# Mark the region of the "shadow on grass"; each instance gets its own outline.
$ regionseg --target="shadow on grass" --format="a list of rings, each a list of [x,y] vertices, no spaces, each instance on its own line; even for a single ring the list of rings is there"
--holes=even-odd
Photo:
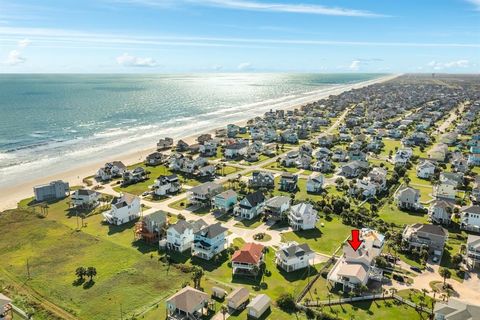
[[[309,268],[305,268],[291,272],[287,272],[281,268],[277,266],[277,270],[283,278],[289,282],[293,282],[301,280],[305,280],[318,274],[318,269],[314,266],[310,266]]]
[[[96,281],[90,280],[86,282],[83,285],[83,289],[87,290],[94,286],[95,282]]]
[[[229,256],[226,250],[225,249],[222,253],[218,254],[213,258],[210,260],[205,260],[195,256],[192,256],[191,261],[192,265],[196,265],[209,272],[212,272],[217,269],[221,267],[229,258]]]
[[[112,235],[118,233],[120,233],[133,228],[138,219],[137,219],[130,221],[121,225],[115,225],[109,224],[106,222],[102,222],[103,225],[107,225],[109,228],[108,235]]]
[[[311,239],[318,240],[318,238],[321,238],[323,234],[322,231],[317,228],[314,229],[297,231],[293,231],[297,237],[306,239],[310,240]]]
[[[140,239],[132,242],[132,246],[137,249],[137,250],[143,254],[151,253],[153,252],[157,252],[158,250],[158,246],[153,244],[147,243],[144,240]]]

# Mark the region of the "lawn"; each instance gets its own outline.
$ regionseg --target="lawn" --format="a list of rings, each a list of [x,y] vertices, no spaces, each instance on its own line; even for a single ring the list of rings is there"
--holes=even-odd
[[[383,139],[384,147],[383,147],[381,152],[380,155],[388,157],[391,150],[392,152],[393,156],[394,155],[396,151],[396,148],[400,149],[402,146],[401,141],[397,140],[387,139]]]
[[[447,240],[440,264],[440,266],[450,269],[451,273],[453,279],[459,282],[463,282],[464,278],[464,273],[461,271],[455,269],[452,261],[452,257],[456,254],[461,252],[461,245],[466,243],[466,238],[467,236],[465,232],[454,231],[450,229],[449,232],[449,236]]]
[[[294,241],[300,243],[307,243],[310,247],[314,251],[326,254],[333,254],[334,252],[350,234],[351,230],[351,227],[342,224],[341,218],[333,215],[329,222],[322,218],[317,224],[317,228],[310,230],[291,232],[289,232],[282,234],[283,241]],[[321,226],[322,222],[325,226]]]
[[[424,313],[421,314],[411,307],[394,300],[379,300],[375,301],[354,302],[356,303],[338,305],[330,307],[325,307],[323,311],[333,316],[337,315],[339,319],[371,320],[397,319],[420,320],[428,320],[428,315]]]
[[[285,167],[280,164],[281,163],[273,162],[262,167],[264,168],[272,170],[285,172],[296,173],[300,171],[300,170],[294,167]]]
[[[218,173],[222,176],[226,176],[243,170],[243,169],[238,167],[232,166],[226,166],[218,170]]]
[[[74,315],[84,319],[107,319],[118,318],[120,303],[126,316],[140,313],[145,307],[158,301],[162,301],[179,288],[185,276],[175,269],[169,268],[157,259],[158,255],[143,254],[137,250],[126,250],[124,246],[108,240],[103,237],[96,237],[86,232],[76,232],[65,225],[47,218],[39,218],[36,214],[21,210],[14,210],[1,214],[0,225],[2,261],[9,261],[0,266],[0,271],[13,281],[22,283],[50,301]],[[76,282],[75,269],[79,266],[94,266],[98,273],[93,284]],[[30,272],[30,280],[27,279],[27,259]]]
[[[262,217],[261,215],[253,219],[247,220],[249,219],[244,219],[236,223],[235,224],[236,227],[238,227],[250,229],[255,229],[259,226],[263,224]]]
[[[312,201],[316,202],[322,200],[326,194],[335,197],[343,197],[343,191],[337,190],[336,186],[326,186],[323,193],[317,194],[307,193],[307,179],[300,178],[297,185],[298,187],[297,191],[295,194],[295,200],[303,200]],[[275,188],[272,195],[277,196],[281,195],[286,196],[290,196],[291,194],[290,192],[280,191],[279,189],[280,181],[281,177],[279,176],[275,178]]]
[[[401,211],[396,205],[395,203],[386,203],[379,211],[379,217],[386,222],[393,223],[399,226],[402,226],[406,224],[421,223],[426,223],[428,218],[428,214],[423,214],[412,212]]]

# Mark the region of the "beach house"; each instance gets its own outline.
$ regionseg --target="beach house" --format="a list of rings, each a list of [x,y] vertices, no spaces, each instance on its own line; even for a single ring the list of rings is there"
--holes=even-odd
[[[416,168],[416,173],[417,177],[424,179],[429,179],[434,175],[436,166],[431,161],[427,160],[425,160],[418,164]]]
[[[451,298],[446,301],[440,301],[435,304],[433,320],[477,320],[480,313],[480,306],[468,303],[459,299]]]
[[[311,250],[308,244],[300,244],[300,245],[295,242],[288,242],[280,245],[279,249],[275,252],[275,264],[287,272],[290,272],[305,268],[312,264],[315,257],[315,252]]]
[[[212,206],[214,209],[219,211],[223,213],[228,212],[229,212],[233,209],[237,202],[237,194],[234,190],[230,189],[225,191],[214,196]]]
[[[451,217],[453,210],[455,206],[453,202],[442,200],[444,199],[439,199],[432,202],[429,207],[428,212],[429,220],[433,223],[442,224],[447,225],[451,223]]]
[[[100,168],[97,172],[95,176],[95,178],[101,181],[106,181],[110,180],[114,178],[122,177],[123,173],[127,170],[127,167],[120,161],[112,161],[114,162],[109,162],[104,165],[104,167]]]
[[[73,206],[78,207],[82,207],[91,208],[96,207],[99,203],[99,201],[100,193],[97,192],[93,190],[85,189],[81,189],[75,190],[71,195],[71,199]]]
[[[254,275],[256,276],[260,271],[261,266],[264,262],[264,246],[260,244],[252,243],[245,243],[242,248],[234,252],[231,259],[232,266],[232,270],[233,274]]]
[[[205,227],[209,226],[204,220],[200,219],[199,220],[188,222],[184,220],[178,220],[178,222],[172,225],[167,229],[166,246],[167,249],[180,252],[184,252],[191,249],[193,245],[194,237],[194,233]]]
[[[480,206],[478,205],[468,205],[470,206],[465,206],[460,209],[460,225],[461,229],[469,231],[478,232],[480,232]]]
[[[361,245],[357,250],[353,250],[349,244],[345,244],[343,248],[343,255],[337,261],[327,276],[327,280],[335,286],[340,286],[344,292],[356,289],[363,285],[367,285],[370,280],[381,281],[383,278],[383,271],[375,266],[375,258],[381,255],[384,245],[385,239],[383,235],[372,229],[364,228],[360,230]]]
[[[279,184],[279,188],[281,191],[292,192],[296,191],[297,190],[298,176],[290,173],[282,173]]]
[[[58,181],[53,181],[47,184],[38,185],[33,188],[35,199],[37,202],[54,200],[61,199],[65,198],[68,194],[70,190],[68,182],[60,181],[62,180],[56,180]]]
[[[413,248],[428,248],[429,252],[439,257],[443,256],[442,255],[443,249],[445,244],[448,237],[448,231],[440,225],[426,224],[418,223],[406,226],[402,234],[402,239],[409,245],[406,249],[410,250]]]
[[[253,171],[252,176],[249,180],[249,186],[252,188],[273,188],[275,184],[274,178],[273,174],[269,172],[259,171]]]
[[[223,191],[222,185],[212,182],[207,182],[192,188],[188,190],[187,195],[188,200],[191,205],[210,206],[213,198],[213,197]]]
[[[471,270],[478,268],[480,265],[480,236],[476,235],[472,235],[470,234],[467,239],[466,250],[465,258],[467,267]]]
[[[209,297],[206,293],[193,288],[189,286],[186,286],[166,300],[166,304],[167,314],[168,319],[200,319],[204,314],[204,308],[208,308]]]
[[[324,177],[322,174],[316,173],[312,173],[308,178],[306,188],[307,186],[307,192],[310,193],[320,193],[322,190],[324,181]]]
[[[102,214],[106,221],[111,224],[116,225],[120,225],[132,221],[136,219],[140,216],[141,209],[140,202],[140,197],[131,194],[125,193],[113,198],[111,202],[111,209],[103,213]]]
[[[181,190],[181,185],[177,175],[173,174],[172,175],[164,176],[166,175],[161,175],[155,180],[153,185],[152,188],[153,193],[158,196],[164,196],[168,194],[172,194],[176,193]]]
[[[245,142],[234,142],[236,143],[229,144],[224,147],[224,156],[228,159],[235,159],[241,157],[242,157],[247,154],[248,148],[248,144]]]
[[[165,137],[165,138],[159,140],[157,144],[157,150],[164,150],[172,147],[173,145],[173,139],[169,137]]]
[[[314,229],[319,218],[318,217],[317,212],[310,203],[302,202],[298,204],[291,207],[288,214],[288,219],[289,223],[293,230],[305,230]]]
[[[216,223],[201,228],[201,229],[194,233],[194,241],[192,251],[192,255],[207,260],[209,260],[226,249],[227,243],[227,233],[228,229],[222,226],[221,223]]]
[[[264,194],[260,191],[256,191],[256,192],[248,194],[238,203],[234,210],[234,214],[242,218],[248,219],[252,219],[263,213],[266,198],[265,198]]]
[[[421,208],[420,201],[420,191],[417,189],[410,187],[403,186],[398,190],[394,196],[398,207],[401,209],[410,210],[416,210],[420,208]]]
[[[283,220],[286,216],[286,214],[290,208],[291,198],[286,196],[276,196],[269,199],[265,202],[264,211],[264,215],[270,219],[278,221]]]

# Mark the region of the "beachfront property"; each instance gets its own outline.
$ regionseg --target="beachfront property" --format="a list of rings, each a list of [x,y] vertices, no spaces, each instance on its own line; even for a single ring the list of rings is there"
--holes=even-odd
[[[242,157],[246,155],[248,150],[248,144],[245,142],[233,142],[235,143],[227,144],[224,148],[224,154],[225,158],[230,159],[237,159]]]
[[[300,244],[300,245],[295,242],[281,244],[281,245],[275,254],[275,261],[276,265],[282,269],[287,272],[292,272],[301,269],[305,268],[312,264],[315,257],[315,252],[311,250],[308,244]]]
[[[235,206],[234,210],[234,214],[242,218],[248,219],[252,219],[263,213],[265,203],[266,199],[264,195],[261,191],[257,191],[252,193],[248,194]]]
[[[181,185],[177,175],[173,174],[172,175],[164,176],[166,175],[161,175],[156,179],[155,179],[154,183],[151,187],[152,190],[154,195],[159,196],[165,196],[169,194],[174,194],[180,191],[181,189]]]
[[[121,178],[124,173],[127,169],[127,167],[120,161],[112,161],[114,162],[109,162],[104,165],[105,166],[101,168],[96,172],[95,177],[98,180],[103,182],[108,181],[115,178]]]
[[[273,174],[269,172],[259,171],[254,171],[251,178],[250,178],[248,183],[251,188],[273,188],[275,184],[275,182]]]
[[[116,225],[120,225],[137,219],[140,215],[141,212],[140,197],[131,194],[125,193],[113,198],[111,202],[111,209],[107,211],[102,213],[102,214],[106,221],[110,224]]]
[[[157,150],[159,151],[171,148],[173,145],[173,139],[169,137],[164,137],[166,138],[159,139],[159,141],[157,143]]]
[[[263,294],[259,294],[253,299],[251,301],[247,306],[247,311],[248,317],[250,317],[256,319],[260,319],[265,312],[269,309],[271,304],[271,300],[267,295]]]
[[[232,273],[235,275],[252,275],[256,276],[260,271],[261,266],[264,262],[264,246],[260,244],[252,243],[245,243],[240,249],[234,252],[231,259],[232,269]]]
[[[376,231],[368,228],[364,228],[360,230],[360,239],[364,241],[356,251],[348,244],[343,245],[343,255],[337,261],[334,266],[327,275],[327,280],[335,286],[340,286],[344,292],[357,289],[362,286],[366,285],[370,280],[381,281],[383,277],[383,273],[381,269],[375,267],[375,258],[380,256],[384,246],[385,240],[384,236]]]
[[[97,206],[99,202],[100,193],[97,192],[93,190],[87,189],[82,188],[82,189],[75,190],[71,195],[72,206],[76,207],[93,208]]]
[[[272,220],[279,221],[285,219],[287,213],[290,208],[291,198],[286,196],[276,196],[266,200],[264,208],[264,213],[267,218]]]
[[[157,166],[163,163],[167,158],[165,155],[160,152],[156,151],[158,152],[154,152],[148,155],[145,160],[145,165],[150,166]]]
[[[293,230],[307,230],[314,229],[319,219],[317,210],[315,210],[311,204],[306,202],[302,202],[298,204],[291,207],[288,214],[288,218],[289,224]]]
[[[395,195],[394,194],[396,204],[400,209],[407,210],[416,210],[421,208],[420,199],[420,190],[410,187],[402,186],[404,187],[399,188]]]
[[[192,188],[188,190],[187,195],[188,200],[191,205],[207,206],[211,205],[212,200],[215,196],[223,191],[223,186],[213,182],[207,182]]]
[[[480,232],[480,205],[468,205],[470,206],[465,206],[460,209],[460,228],[464,230],[476,232]]]
[[[221,223],[215,223],[201,228],[194,233],[194,241],[192,251],[192,255],[206,260],[209,260],[226,249],[227,243],[227,233],[228,229],[222,226]]]
[[[167,230],[166,244],[166,248],[173,251],[184,252],[192,249],[194,240],[194,234],[203,228],[207,227],[208,225],[204,220],[200,219],[199,220],[188,222],[184,220],[179,220],[174,224],[170,226]]]
[[[38,185],[33,188],[34,195],[37,202],[48,201],[56,200],[65,198],[69,194],[70,190],[69,183],[59,180],[53,181],[47,184]]]
[[[204,292],[200,291],[189,286],[187,286],[182,289],[170,297],[166,300],[167,318],[170,319],[199,319],[205,314],[204,309],[208,307],[209,300],[209,296]]]
[[[220,213],[224,213],[232,211],[234,207],[237,203],[237,199],[238,195],[237,194],[234,190],[230,189],[225,191],[214,196],[213,200],[212,201],[212,205],[213,209],[222,212]]]
[[[429,253],[439,257],[443,256],[442,255],[444,246],[448,237],[448,231],[440,225],[427,224],[415,223],[417,224],[407,225],[402,234],[402,238],[405,243],[407,243],[407,250],[411,250],[413,248],[424,248],[428,249]]]
[[[122,185],[126,186],[128,185],[137,183],[146,180],[148,177],[146,170],[142,167],[137,167],[132,170],[126,170],[122,175]]]

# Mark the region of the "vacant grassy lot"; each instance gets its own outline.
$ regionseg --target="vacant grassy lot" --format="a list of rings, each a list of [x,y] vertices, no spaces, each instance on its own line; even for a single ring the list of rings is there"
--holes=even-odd
[[[428,218],[427,214],[423,214],[403,211],[399,210],[395,203],[386,203],[379,211],[379,217],[383,220],[390,223],[394,223],[399,226],[402,226],[406,224],[421,223],[426,223]]]
[[[185,275],[173,268],[169,268],[159,261],[156,254],[151,258],[149,254],[144,254],[136,250],[128,250],[123,246],[102,237],[96,237],[84,232],[77,232],[61,223],[45,218],[39,218],[36,214],[21,210],[13,210],[2,214],[0,220],[0,233],[2,237],[0,248],[3,263],[0,267],[1,272],[33,289],[48,300],[82,319],[118,319],[120,303],[123,307],[124,316],[138,314],[147,306],[163,300],[179,288]],[[80,266],[95,266],[98,272],[94,285],[76,282],[75,269]],[[28,280],[26,269],[27,259],[30,271],[30,280]]]
[[[294,167],[285,167],[280,164],[281,163],[273,162],[262,167],[264,168],[272,170],[281,171],[285,172],[296,173],[300,171],[300,170]]]
[[[342,224],[341,219],[336,216],[332,216],[332,218],[329,222],[322,218],[318,223],[316,229],[301,231],[284,233],[282,236],[284,241],[295,241],[299,243],[306,243],[315,251],[326,254],[332,254],[343,242],[350,234],[352,228]],[[321,226],[322,222],[325,226]]]

